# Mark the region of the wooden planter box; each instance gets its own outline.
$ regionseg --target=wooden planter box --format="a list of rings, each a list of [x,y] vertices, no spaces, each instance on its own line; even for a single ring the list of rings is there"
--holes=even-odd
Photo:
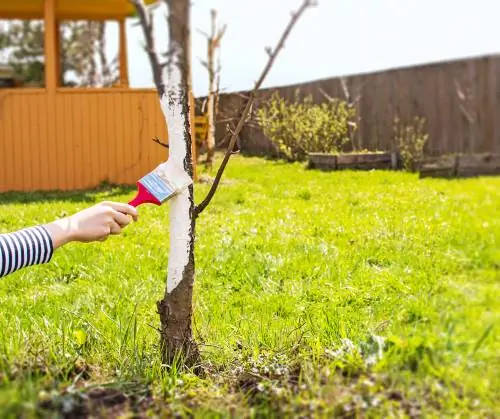
[[[339,170],[348,169],[357,170],[390,169],[395,170],[400,167],[398,154],[394,152],[387,153],[366,153],[350,154],[336,155],[321,153],[310,153],[308,156],[308,168],[312,169],[329,170]]]
[[[475,154],[448,156],[433,158],[428,158],[424,160],[420,166],[420,178],[431,177],[451,178],[458,177],[472,177],[486,175],[500,175],[500,154],[484,153],[482,154]]]

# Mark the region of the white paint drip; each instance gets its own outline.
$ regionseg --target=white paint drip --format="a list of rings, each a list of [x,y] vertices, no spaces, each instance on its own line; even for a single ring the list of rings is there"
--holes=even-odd
[[[180,53],[180,46],[171,44],[172,50],[171,63],[164,70],[163,78],[167,83],[165,93],[161,99],[161,106],[167,122],[169,145],[169,161],[176,165],[178,169],[189,176],[184,167],[184,161],[187,151],[187,145],[184,138],[185,117],[182,112],[182,104],[179,100],[182,96],[182,76],[179,65]],[[189,215],[190,205],[188,188],[184,190],[171,199],[170,220],[170,251],[168,265],[167,292],[171,293],[183,279],[183,272],[189,261],[189,250],[191,243],[191,221]]]

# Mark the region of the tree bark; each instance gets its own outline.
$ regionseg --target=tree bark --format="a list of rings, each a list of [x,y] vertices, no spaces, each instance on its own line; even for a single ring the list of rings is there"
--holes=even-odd
[[[167,282],[164,299],[158,302],[157,306],[161,324],[161,346],[164,362],[171,365],[177,358],[187,365],[193,366],[199,359],[198,348],[193,338],[191,325],[192,315],[192,293],[194,282],[195,263],[194,254],[195,226],[193,185],[171,200],[170,221],[170,249]],[[169,60],[163,71],[163,80],[168,81],[168,85],[164,84],[164,94],[160,93],[162,109],[166,117],[169,136],[169,159],[174,160],[192,177],[193,168],[189,94],[191,90],[190,81],[190,57],[189,0],[164,0],[169,8]]]
[[[209,79],[209,88],[207,102],[207,121],[208,125],[207,140],[207,151],[206,166],[210,169],[213,165],[215,142],[215,97],[215,79],[214,58],[216,46],[216,11],[211,9],[211,32],[210,36],[207,40],[207,67]]]

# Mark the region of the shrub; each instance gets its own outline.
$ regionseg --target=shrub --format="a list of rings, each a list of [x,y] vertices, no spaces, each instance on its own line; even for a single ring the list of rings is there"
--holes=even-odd
[[[311,94],[300,101],[298,89],[295,93],[295,99],[292,103],[279,96],[277,92],[257,111],[258,121],[266,136],[278,147],[280,151],[289,161],[304,160],[309,152],[319,152],[330,153],[339,152],[342,146],[349,141],[349,124],[356,130],[356,125],[352,122],[357,111],[343,100],[336,99],[320,104],[314,104]]]
[[[426,122],[425,118],[416,116],[410,124],[403,124],[397,116],[394,121],[394,140],[398,148],[403,164],[404,169],[408,171],[416,171],[424,156],[424,148],[429,136],[425,131],[425,126]]]

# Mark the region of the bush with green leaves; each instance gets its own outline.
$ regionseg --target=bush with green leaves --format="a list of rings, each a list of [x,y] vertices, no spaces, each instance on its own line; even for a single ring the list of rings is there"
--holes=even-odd
[[[424,156],[424,148],[428,138],[428,134],[425,129],[426,119],[421,117],[415,116],[411,123],[405,124],[397,117],[394,120],[394,141],[398,148],[403,164],[404,169],[408,171],[416,171]]]
[[[288,101],[275,92],[272,96],[257,112],[258,121],[265,134],[279,149],[281,154],[290,161],[304,160],[308,153],[314,152],[333,153],[339,152],[344,144],[349,141],[349,126],[351,126],[351,132],[356,129],[355,120],[356,110],[345,101],[338,99],[333,99],[320,104],[315,104],[311,95],[307,96],[301,101],[297,89],[294,101]]]

